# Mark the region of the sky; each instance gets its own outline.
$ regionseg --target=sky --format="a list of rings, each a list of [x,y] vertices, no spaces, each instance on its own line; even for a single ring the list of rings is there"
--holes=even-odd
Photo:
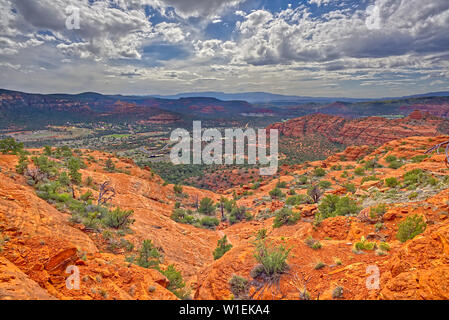
[[[39,93],[76,93],[92,91],[108,94],[131,94],[135,95],[170,94],[185,92],[217,91],[230,93],[260,91],[289,95],[368,98],[395,97],[428,92],[449,91],[449,0],[304,0],[300,1],[270,0],[0,0],[0,88]]]

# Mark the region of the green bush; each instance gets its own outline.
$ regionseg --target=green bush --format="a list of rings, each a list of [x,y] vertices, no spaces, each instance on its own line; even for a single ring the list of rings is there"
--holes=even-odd
[[[198,211],[199,212],[203,214],[209,215],[213,215],[215,212],[216,207],[215,206],[212,199],[206,197],[201,200],[200,205]]]
[[[115,172],[116,168],[114,163],[111,158],[108,158],[105,163],[105,165],[104,170],[108,172]]]
[[[273,198],[280,198],[284,197],[284,195],[280,189],[278,188],[276,188],[271,191],[270,191],[269,195]]]
[[[142,267],[147,268],[158,268],[160,263],[161,263],[161,255],[155,246],[153,245],[152,240],[144,240],[141,248],[139,251],[139,256],[137,260],[137,264]]]
[[[229,216],[229,220],[231,224],[235,224],[236,223],[245,220],[243,219],[250,220],[252,219],[252,215],[248,212],[247,211],[246,207],[242,206],[238,207],[236,205],[231,211],[231,212]]]
[[[387,187],[392,188],[394,188],[398,186],[399,185],[399,181],[394,177],[390,177],[390,178],[385,179],[385,183]]]
[[[432,177],[425,172],[421,169],[415,169],[410,171],[409,171],[403,176],[404,186],[408,188],[409,189],[414,189],[419,185],[425,185],[429,183]]]
[[[396,169],[394,170],[398,169],[403,166],[403,163],[400,161],[396,160],[391,162],[390,163],[388,167],[392,169]]]
[[[22,154],[19,158],[19,161],[17,166],[16,167],[16,172],[20,174],[23,174],[27,168],[29,163],[28,157]]]
[[[205,227],[210,228],[214,228],[220,224],[219,220],[217,218],[213,217],[204,217],[200,220],[200,224]]]
[[[190,290],[186,290],[186,285],[183,279],[181,272],[176,269],[174,265],[169,265],[165,270],[161,270],[161,273],[169,280],[169,284],[167,288],[170,291],[176,295],[179,299],[184,300],[188,298],[190,294]]]
[[[401,242],[405,242],[412,239],[418,235],[424,232],[427,226],[422,216],[416,215],[412,215],[414,216],[407,217],[399,226],[399,228],[397,234],[397,239],[401,241]]]
[[[0,152],[3,154],[18,154],[23,152],[23,147],[24,147],[23,143],[19,143],[14,140],[14,139],[9,137],[0,141]]]
[[[291,249],[287,249],[284,245],[274,246],[266,243],[266,240],[262,240],[257,243],[256,247],[255,258],[257,262],[263,266],[264,272],[267,276],[271,277],[280,275],[286,271],[288,267],[287,260],[289,256]]]
[[[332,183],[330,181],[326,181],[324,180],[319,182],[319,187],[323,189],[324,190],[329,189],[332,185]]]
[[[284,207],[276,212],[275,214],[275,218],[273,226],[274,228],[278,228],[284,225],[292,225],[296,223],[301,217],[299,213],[293,213],[291,209],[287,208]]]
[[[359,213],[360,209],[355,201],[347,197],[340,197],[336,195],[330,194],[325,196],[318,207],[319,211],[317,215],[317,219],[322,220],[330,217],[341,216],[355,215]]]
[[[397,157],[392,155],[390,155],[386,157],[385,160],[390,163],[396,161],[397,161]]]
[[[233,275],[229,282],[230,286],[230,290],[232,293],[234,297],[234,299],[238,300],[243,299],[247,299],[247,298],[249,291],[249,282],[247,279],[237,275]]]
[[[365,169],[363,167],[359,167],[354,170],[355,175],[361,176],[365,175]]]
[[[228,242],[226,234],[222,239],[218,240],[217,246],[213,253],[214,259],[215,260],[219,259],[234,246],[229,243]]]
[[[326,173],[325,169],[324,169],[320,167],[317,168],[316,167],[313,173],[314,176],[318,177],[322,177],[326,175]]]
[[[183,187],[180,185],[176,185],[178,184],[174,185],[173,189],[176,195],[182,195],[183,193]]]
[[[426,155],[418,155],[414,157],[410,160],[414,163],[420,163],[429,157]]]
[[[283,189],[287,188],[287,182],[283,181],[285,182],[278,181],[276,185],[276,188],[280,188]]]
[[[344,186],[348,192],[354,193],[356,192],[356,188],[355,184],[351,183],[347,183],[349,184],[345,184]]]
[[[116,229],[128,229],[130,225],[134,223],[135,221],[136,220],[130,218],[134,214],[133,210],[121,210],[120,208],[116,208],[116,209],[112,211],[108,211],[108,213],[104,218],[103,222],[105,226]]]
[[[305,195],[297,195],[287,198],[286,203],[286,204],[292,206],[293,206],[310,203],[311,201],[310,197],[309,197]]]
[[[354,246],[355,250],[360,251],[372,251],[377,247],[376,243],[372,242],[368,242],[363,236],[360,241],[354,244]]]

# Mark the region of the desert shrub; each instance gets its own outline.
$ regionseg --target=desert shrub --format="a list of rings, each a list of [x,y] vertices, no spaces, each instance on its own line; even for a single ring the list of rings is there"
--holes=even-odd
[[[318,177],[322,177],[326,175],[326,173],[325,169],[324,169],[320,167],[317,168],[316,167],[313,173],[314,176]]]
[[[301,217],[299,213],[293,213],[291,209],[287,208],[284,207],[276,212],[273,226],[274,228],[278,228],[284,225],[292,225],[296,223],[300,218]]]
[[[56,162],[50,160],[47,156],[42,155],[38,157],[32,157],[32,160],[36,167],[49,178],[56,177],[58,173],[57,164]]]
[[[363,167],[359,167],[354,170],[355,175],[361,176],[365,175],[365,169]]]
[[[407,217],[401,224],[400,222],[399,228],[397,234],[397,239],[401,241],[401,242],[405,242],[412,239],[418,235],[424,232],[427,226],[422,216],[416,215],[412,215],[414,216]]]
[[[91,200],[93,195],[91,191],[89,190],[87,191],[83,194],[80,196],[80,200],[83,201],[87,201]]]
[[[229,216],[229,220],[231,224],[234,224],[241,221],[246,220],[250,220],[252,219],[252,215],[247,211],[246,207],[242,206],[239,207],[235,206],[231,211],[230,215]]]
[[[188,298],[190,294],[190,290],[186,290],[186,285],[183,279],[181,272],[177,270],[175,266],[174,265],[170,265],[164,270],[160,270],[163,275],[169,280],[169,284],[167,288],[170,291],[178,297],[179,299],[184,300]]]
[[[336,195],[331,194],[325,196],[318,207],[319,211],[317,217],[320,221],[330,217],[341,216],[356,215],[360,210],[356,202],[348,197],[340,197]]]
[[[232,245],[228,242],[226,234],[222,239],[218,240],[217,246],[213,253],[214,259],[215,260],[219,259],[220,258],[227,252],[232,249]]]
[[[307,195],[309,196],[312,201],[312,203],[317,203],[320,199],[322,195],[322,193],[320,189],[317,185],[313,185],[309,187],[307,191]]]
[[[306,237],[305,243],[307,246],[315,250],[318,250],[322,248],[322,244],[317,240],[316,240],[310,236],[307,239]]]
[[[105,165],[104,170],[108,172],[114,172],[116,169],[115,165],[111,158],[108,158],[105,163]]]
[[[418,155],[414,157],[410,160],[414,163],[420,163],[429,157],[426,155]]]
[[[378,177],[374,176],[365,176],[367,177],[363,177],[361,183],[362,184],[366,183],[364,182],[372,181],[376,181],[381,180]]]
[[[333,165],[331,168],[331,170],[336,171],[338,171],[342,170],[342,166],[340,165]]]
[[[280,188],[284,189],[287,188],[287,182],[283,181],[284,182],[278,181],[276,185],[276,188]]]
[[[385,214],[387,210],[387,208],[385,204],[382,203],[370,208],[370,216],[373,220],[374,219],[378,216],[381,216]]]
[[[28,166],[29,162],[28,158],[27,156],[22,154],[19,158],[18,166],[17,164],[16,167],[16,172],[20,174],[23,174]]]
[[[365,163],[364,168],[366,170],[374,170],[376,168],[380,168],[383,166],[379,164],[376,159],[372,159],[370,160],[369,160]]]
[[[213,215],[214,213],[216,208],[213,202],[213,200],[207,197],[201,200],[198,211],[199,212],[203,214],[209,215]]]
[[[58,179],[58,183],[59,182],[61,186],[69,186],[70,184],[70,179],[68,174],[66,173],[68,172],[63,172],[59,175]]]
[[[135,221],[136,220],[130,218],[134,214],[133,210],[123,210],[119,208],[114,209],[116,210],[108,211],[108,214],[104,217],[103,222],[105,226],[116,229],[128,229],[130,225],[134,223]]]
[[[275,189],[274,187],[274,189],[270,191],[269,195],[273,198],[280,198],[284,197],[284,195],[282,191],[280,189],[276,187]]]
[[[24,147],[23,143],[16,142],[14,138],[8,137],[8,138],[1,140],[0,141],[0,152],[3,154],[18,154],[23,152],[23,147]]]
[[[320,261],[316,263],[314,267],[315,270],[319,270],[324,268],[326,265],[326,264]]]
[[[256,235],[256,240],[262,240],[266,238],[267,236],[267,229],[264,228],[259,230],[258,231]]]
[[[217,218],[213,217],[204,217],[200,220],[200,224],[205,227],[208,228],[214,228],[220,224],[219,220]]]
[[[390,251],[391,248],[389,244],[385,242],[381,242],[379,245],[379,249],[385,252],[386,251]]]
[[[397,161],[397,157],[392,155],[390,155],[386,157],[385,160],[390,163],[394,161]]]
[[[363,236],[361,239],[361,241],[355,243],[354,245],[354,249],[358,251],[371,251],[375,249],[376,247],[376,243],[372,242],[368,242]]]
[[[343,287],[339,286],[335,287],[337,288],[334,288],[332,295],[333,299],[339,299],[343,297],[344,290]]]
[[[79,171],[79,170],[81,167],[82,166],[79,159],[74,157],[72,157],[68,160],[67,165],[67,166],[69,170],[69,175],[73,183],[78,184],[80,184],[82,180],[82,177],[80,172]]]
[[[284,245],[275,246],[270,244],[267,244],[266,240],[262,240],[257,243],[256,248],[255,257],[256,261],[262,265],[264,272],[268,277],[272,277],[280,275],[286,271],[288,267],[287,260],[289,256],[291,249],[286,248]]]
[[[403,163],[400,161],[397,160],[390,162],[388,167],[392,169],[398,169],[403,166]]]
[[[245,299],[247,298],[249,291],[249,282],[247,279],[237,275],[233,275],[229,282],[230,286],[230,290],[236,300]]]
[[[304,204],[311,202],[311,198],[305,195],[296,195],[288,198],[287,197],[286,203],[287,205],[294,206]]]
[[[333,184],[329,181],[324,180],[319,182],[319,187],[324,190],[329,189],[332,185]]]
[[[348,192],[354,193],[356,192],[356,188],[355,184],[351,183],[348,183],[344,185],[344,186]]]
[[[403,185],[409,189],[414,189],[419,185],[425,185],[431,183],[431,179],[432,177],[421,169],[414,169],[412,170],[407,172],[403,177]]]
[[[173,189],[176,195],[182,195],[183,193],[183,187],[181,185],[177,185],[177,184],[173,186]]]
[[[160,263],[162,259],[161,255],[155,246],[153,245],[152,240],[144,240],[142,244],[142,246],[139,251],[139,256],[137,259],[137,264],[142,267],[147,268],[158,268]]]
[[[302,175],[298,177],[297,182],[298,185],[303,185],[307,184],[308,180],[307,176],[303,175]]]
[[[399,185],[399,181],[395,177],[391,177],[386,179],[385,178],[385,183],[387,187],[392,188],[394,188]]]

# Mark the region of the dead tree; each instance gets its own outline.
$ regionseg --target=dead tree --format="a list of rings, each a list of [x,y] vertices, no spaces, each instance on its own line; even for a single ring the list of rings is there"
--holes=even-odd
[[[447,141],[445,141],[434,146],[425,152],[425,154],[429,154],[434,152],[435,151],[438,153],[436,154],[440,154],[440,148],[445,147],[445,152],[446,158],[445,163],[448,168],[449,168],[449,140]]]
[[[103,205],[112,200],[113,197],[115,197],[116,193],[114,188],[109,185],[110,182],[108,181],[100,185],[100,189],[97,204],[99,205]]]
[[[44,180],[47,176],[47,175],[38,168],[31,168],[31,169],[27,167],[24,173],[24,176],[29,179],[32,179],[34,182],[36,184]]]

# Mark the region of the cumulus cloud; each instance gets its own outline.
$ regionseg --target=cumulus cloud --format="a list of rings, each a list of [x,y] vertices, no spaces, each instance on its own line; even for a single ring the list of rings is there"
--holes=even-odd
[[[194,17],[209,18],[214,18],[218,17],[226,10],[235,7],[241,3],[245,2],[247,0],[146,0],[146,3],[152,6],[160,9],[165,10],[170,7],[174,8],[175,12],[180,16],[184,18]]]

